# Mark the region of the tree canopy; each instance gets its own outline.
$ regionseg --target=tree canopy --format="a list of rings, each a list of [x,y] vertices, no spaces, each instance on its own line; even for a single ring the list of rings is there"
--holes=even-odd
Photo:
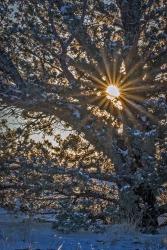
[[[166,131],[167,98],[166,94],[167,68],[167,48],[166,44],[167,32],[167,6],[164,0],[108,0],[44,1],[16,1],[4,0],[0,5],[0,16],[1,22],[0,35],[0,87],[2,120],[1,125],[2,130],[1,139],[1,163],[2,167],[1,190],[18,189],[15,195],[23,198],[37,195],[46,196],[47,192],[70,197],[72,206],[79,208],[84,199],[85,208],[90,210],[92,214],[103,214],[105,218],[122,206],[121,202],[132,193],[140,197],[145,205],[143,193],[150,195],[149,190],[155,195],[156,200],[149,203],[148,198],[146,212],[150,209],[155,217],[166,209],[165,202],[163,198],[166,191],[164,184],[167,180],[166,169],[167,164]],[[8,128],[5,116],[23,117],[17,128]],[[69,135],[63,139],[61,134],[56,133],[55,127],[62,122],[64,129],[69,129]],[[36,142],[31,136],[36,130],[43,133],[45,137],[43,142]],[[116,87],[119,93],[116,97],[106,91],[108,86]],[[57,145],[52,145],[45,136],[52,136],[55,140]],[[9,203],[8,196],[4,197],[3,203]],[[156,213],[153,211],[157,203]],[[55,199],[52,206],[56,204]]]

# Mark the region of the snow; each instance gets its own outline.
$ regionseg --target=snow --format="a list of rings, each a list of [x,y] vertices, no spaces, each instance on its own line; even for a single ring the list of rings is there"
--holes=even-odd
[[[132,132],[130,133],[133,133],[133,136],[140,137],[148,137],[155,136],[157,132],[156,129],[153,129],[147,132],[143,132],[139,130],[135,129],[130,131]]]
[[[8,8],[9,12],[8,17],[10,21],[17,23],[17,19],[15,17],[16,15],[19,11],[19,3],[15,2],[16,3],[9,4]]]
[[[58,232],[52,227],[52,223],[35,221],[32,217],[26,216],[22,214],[16,214],[9,212],[4,209],[0,209],[0,250],[23,250],[27,249],[40,250],[97,250],[151,250],[163,250],[167,249],[167,229],[161,229],[158,234],[154,235],[148,234],[142,234],[135,231],[133,227],[126,224],[109,226],[104,233],[83,232],[71,233],[67,234]]]
[[[69,103],[68,107],[72,112],[73,115],[78,119],[80,119],[81,115],[78,109],[76,109],[76,107],[74,105],[70,104]]]
[[[123,150],[119,148],[118,151],[120,153],[125,157],[126,156],[128,156],[128,149],[124,150]]]
[[[79,111],[77,110],[76,109],[73,113],[73,114],[76,118],[80,119],[81,116]]]
[[[149,137],[150,136],[154,136],[156,133],[156,129],[152,129],[154,130],[150,130],[150,131],[145,133],[145,136]]]
[[[130,185],[126,184],[128,185],[123,186],[121,189],[121,191],[124,191],[129,189],[130,187]]]
[[[65,4],[67,5],[63,5],[60,9],[61,14],[63,15],[67,15],[69,11],[69,10],[71,7],[71,5],[69,4]]]
[[[90,125],[86,125],[85,127],[86,129],[90,129],[92,127]]]

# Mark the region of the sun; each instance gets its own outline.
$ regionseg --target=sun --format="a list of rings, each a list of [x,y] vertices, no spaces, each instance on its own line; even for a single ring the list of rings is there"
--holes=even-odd
[[[118,87],[114,85],[110,85],[106,88],[107,98],[110,99],[114,99],[119,97],[120,95],[120,91]]]

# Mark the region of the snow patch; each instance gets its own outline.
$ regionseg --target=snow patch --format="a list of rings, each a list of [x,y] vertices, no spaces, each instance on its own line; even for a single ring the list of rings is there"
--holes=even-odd
[[[32,249],[36,249],[45,250],[49,249],[62,250],[74,250],[78,249],[87,250],[132,250],[139,249],[137,250],[153,249],[157,250],[159,249],[163,250],[167,249],[167,238],[166,234],[167,230],[165,228],[160,230],[159,229],[159,234],[155,235],[148,234],[142,234],[135,231],[134,227],[127,224],[123,224],[110,226],[107,226],[105,232],[103,233],[84,232],[72,233],[67,234],[58,232],[52,227],[52,223],[48,223],[36,222],[30,217],[25,217],[21,214],[17,214],[17,216],[10,212],[4,209],[0,209],[0,250]]]

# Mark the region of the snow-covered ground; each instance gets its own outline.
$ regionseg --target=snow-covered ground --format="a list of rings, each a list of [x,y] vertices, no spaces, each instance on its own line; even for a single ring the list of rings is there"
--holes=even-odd
[[[0,250],[68,250],[159,250],[163,250],[167,249],[167,229],[163,228],[159,231],[159,234],[153,235],[145,235],[137,232],[127,225],[114,225],[106,228],[106,232],[102,233],[82,232],[66,234],[58,232],[52,228],[52,222],[38,222],[33,219],[20,214],[16,216],[14,213],[10,213],[3,209],[0,209]]]

